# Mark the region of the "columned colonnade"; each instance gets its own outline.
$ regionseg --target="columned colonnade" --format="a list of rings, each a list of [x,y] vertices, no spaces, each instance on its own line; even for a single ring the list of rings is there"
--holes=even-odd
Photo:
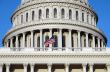
[[[86,48],[90,47],[94,47],[93,48],[97,47],[99,48],[103,47],[101,48],[105,47],[105,43],[104,40],[92,34],[85,32],[73,30],[69,29],[70,30],[66,29],[39,29],[41,30],[36,30],[27,32],[20,34],[17,35],[12,37],[13,38],[8,39],[8,42],[7,40],[5,46],[8,47],[13,47],[17,48],[21,47],[26,48],[24,47],[31,48],[29,47],[34,48],[41,47],[39,48],[45,47],[44,42],[46,41],[46,37],[47,35],[49,39],[50,38],[53,36],[57,36],[56,40],[58,45],[54,46],[50,45],[49,47],[58,47],[63,48],[61,47],[66,47],[73,48],[71,47],[75,48],[88,47]]]
[[[103,69],[106,69],[106,72],[110,72],[110,64],[93,64],[94,63],[86,64],[86,63],[83,63],[83,64],[68,64],[67,62],[66,64],[55,64],[56,65],[58,66],[58,65],[63,65],[64,66],[64,70],[65,72],[72,72],[70,71],[71,65],[73,69],[75,65],[80,65],[81,66],[81,72],[88,72],[89,71],[89,72],[94,72],[95,70],[97,68],[95,67],[96,65],[100,65],[100,66],[103,65],[106,68],[103,68]],[[36,67],[35,66],[37,65],[38,67],[39,65],[43,65],[43,66],[46,65],[47,68],[47,72],[53,72],[52,68],[53,69],[54,64],[34,64],[33,62],[32,64],[26,64],[25,62],[24,64],[21,64],[23,68],[23,72],[35,72],[35,69]],[[11,68],[13,64],[5,64],[6,71],[4,71],[4,65],[3,64],[0,64],[0,72],[14,72],[14,71],[11,71]],[[28,66],[30,67],[30,69],[28,69]],[[17,65],[17,64],[14,64],[14,65]],[[73,66],[72,65],[73,65]],[[103,72],[103,71],[102,72]]]

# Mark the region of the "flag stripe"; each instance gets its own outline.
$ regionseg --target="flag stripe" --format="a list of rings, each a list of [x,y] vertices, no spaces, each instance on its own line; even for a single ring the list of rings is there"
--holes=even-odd
[[[53,36],[52,37],[44,42],[44,44],[46,47],[50,44],[52,44],[56,41],[55,40]]]

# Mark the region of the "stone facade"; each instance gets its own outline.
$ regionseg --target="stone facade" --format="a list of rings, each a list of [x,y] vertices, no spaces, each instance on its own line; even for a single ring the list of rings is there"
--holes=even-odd
[[[87,0],[21,0],[21,4],[19,6],[13,14],[11,20],[13,24],[13,26],[6,34],[3,40],[3,42],[4,48],[0,49],[0,72],[51,72],[110,72],[110,49],[106,48],[107,39],[106,38],[102,31],[101,31],[97,28],[96,27],[98,19],[97,15],[89,5]],[[55,40],[55,42],[54,43],[47,46],[45,46],[44,42],[53,36]]]

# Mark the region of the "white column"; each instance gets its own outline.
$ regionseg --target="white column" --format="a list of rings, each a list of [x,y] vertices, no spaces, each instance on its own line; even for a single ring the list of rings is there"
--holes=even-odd
[[[0,64],[0,72],[2,72],[3,68],[3,64]]]
[[[52,36],[52,29],[48,29],[50,30],[49,37],[50,39]],[[52,48],[52,44],[50,44],[49,47]]]
[[[40,29],[40,48],[42,48],[42,29]]]
[[[16,48],[18,48],[18,35],[16,35]]]
[[[101,43],[102,49],[104,47],[103,43],[103,39],[102,38]]]
[[[65,72],[69,72],[69,64],[65,64]]]
[[[89,64],[90,66],[90,71],[88,72],[93,72],[93,65],[95,64]]]
[[[100,38],[98,38],[98,48],[100,48]]]
[[[9,40],[7,40],[6,44],[7,42],[7,49],[9,46]]]
[[[46,38],[46,33],[44,33],[43,38],[44,43],[46,41],[45,36]],[[43,47],[46,48],[46,47],[43,43]]]
[[[10,47],[13,47],[13,38],[11,38],[10,41]]]
[[[34,72],[34,64],[31,64],[31,72]]]
[[[92,41],[93,45],[93,48],[95,48],[95,37],[96,36],[92,35],[93,43]]]
[[[88,49],[89,44],[88,46],[88,33],[86,33],[86,46]]]
[[[23,49],[25,46],[25,33],[23,33]]]
[[[68,38],[69,36],[68,41],[68,47],[71,48],[72,46],[72,36],[71,31],[73,31],[69,29],[69,34]]]
[[[10,64],[6,64],[6,72],[10,72]]]
[[[22,65],[24,66],[24,72],[27,72],[27,64]]]
[[[48,64],[48,72],[51,72],[52,66],[52,64]]]
[[[62,48],[62,29],[59,29],[59,38],[58,43],[60,48]]]
[[[86,65],[88,64],[82,64],[83,68],[83,72],[86,72]]]
[[[80,31],[78,31],[78,45],[79,49],[81,46],[80,41],[81,43]]]
[[[33,49],[33,43],[34,45],[33,41],[33,36],[34,38],[33,33],[33,31],[31,31],[31,46]]]
[[[107,64],[107,72],[110,72],[110,64]]]

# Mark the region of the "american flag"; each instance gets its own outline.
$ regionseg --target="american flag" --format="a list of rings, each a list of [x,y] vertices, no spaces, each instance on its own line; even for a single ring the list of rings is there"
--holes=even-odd
[[[54,37],[52,35],[52,37],[44,42],[44,44],[47,48],[49,44],[53,44],[55,41]]]

